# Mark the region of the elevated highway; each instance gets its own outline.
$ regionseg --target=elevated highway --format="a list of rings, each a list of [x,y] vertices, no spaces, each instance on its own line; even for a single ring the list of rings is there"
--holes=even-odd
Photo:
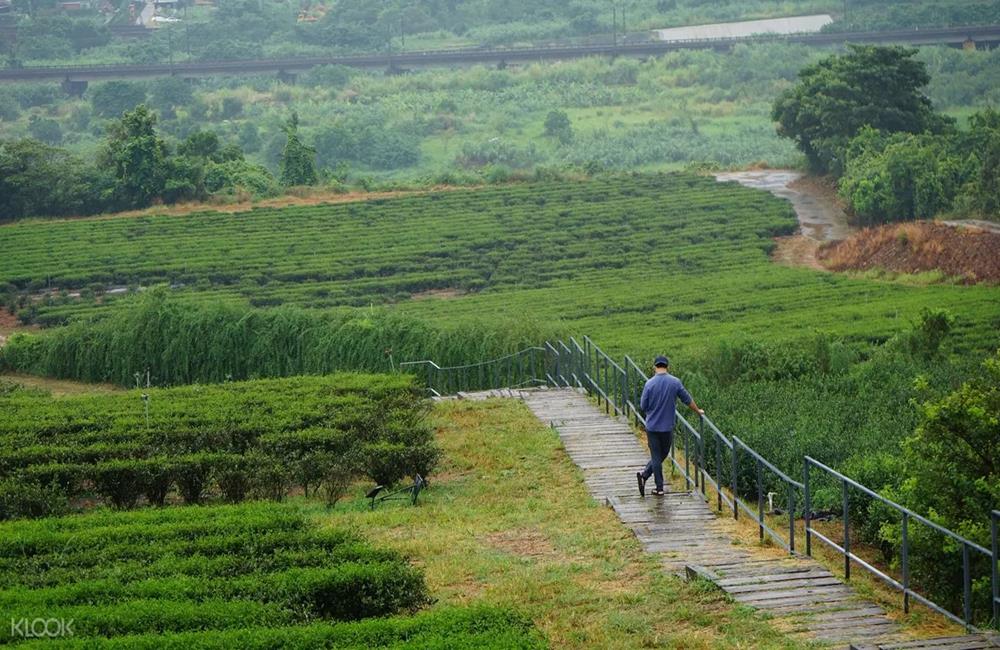
[[[847,43],[870,44],[943,45],[959,47],[989,47],[1000,43],[1000,25],[872,32],[822,33],[791,35],[769,35],[743,38],[673,41],[653,41],[640,43],[573,46],[541,46],[518,48],[469,48],[300,58],[167,63],[0,68],[0,82],[49,81],[64,81],[70,90],[84,88],[88,81],[151,78],[167,76],[194,77],[275,74],[293,80],[295,75],[321,65],[340,65],[364,69],[402,70],[425,67],[488,64],[500,66],[547,60],[560,60],[597,56],[651,57],[673,51],[689,49],[728,49],[739,43],[768,42],[796,43],[813,46],[832,46]]]

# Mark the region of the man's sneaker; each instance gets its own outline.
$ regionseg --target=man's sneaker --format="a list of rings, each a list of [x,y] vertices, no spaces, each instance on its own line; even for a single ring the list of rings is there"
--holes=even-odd
[[[655,496],[663,496],[665,493],[663,489],[654,489],[651,493]]]
[[[643,497],[645,496],[645,485],[646,479],[644,479],[641,472],[637,472],[636,475],[640,496]]]

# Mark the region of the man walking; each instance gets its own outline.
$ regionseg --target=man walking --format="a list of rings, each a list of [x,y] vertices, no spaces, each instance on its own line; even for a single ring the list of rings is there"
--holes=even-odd
[[[651,458],[642,472],[637,472],[638,487],[641,496],[645,497],[645,483],[652,474],[656,485],[653,495],[664,495],[663,461],[668,457],[671,448],[675,423],[676,400],[679,399],[690,408],[701,416],[705,412],[698,407],[679,379],[668,373],[669,361],[666,356],[657,356],[654,362],[655,375],[645,383],[640,402],[640,408],[645,415],[647,437]]]

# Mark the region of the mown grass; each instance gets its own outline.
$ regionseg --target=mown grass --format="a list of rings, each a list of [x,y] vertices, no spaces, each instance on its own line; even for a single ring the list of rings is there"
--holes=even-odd
[[[441,403],[432,414],[445,460],[430,489],[422,494],[418,508],[403,502],[389,502],[371,513],[362,497],[341,505],[331,513],[316,512],[330,527],[355,526],[371,541],[401,551],[423,568],[436,607],[481,601],[514,607],[530,615],[555,648],[790,648],[807,647],[781,634],[759,614],[729,602],[720,592],[664,574],[653,555],[647,554],[611,510],[595,502],[587,492],[580,473],[565,454],[555,433],[540,423],[521,403],[510,401]]]

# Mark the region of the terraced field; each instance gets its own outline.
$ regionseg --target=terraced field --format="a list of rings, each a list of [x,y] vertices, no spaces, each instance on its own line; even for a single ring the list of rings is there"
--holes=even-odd
[[[12,617],[9,637],[5,628],[0,643],[26,646],[59,643],[59,647],[199,648],[328,647],[396,647],[408,641],[422,647],[446,647],[451,644],[479,647],[538,647],[530,623],[510,613],[487,607],[469,609],[447,608],[414,617],[367,619],[411,612],[428,601],[423,575],[396,552],[373,548],[352,533],[321,528],[294,507],[254,504],[236,507],[186,508],[124,513],[109,511],[89,515],[0,524],[0,605]]]
[[[589,333],[613,351],[642,354],[665,345],[675,351],[692,351],[719,337],[766,336],[780,341],[810,336],[818,329],[859,341],[879,341],[906,327],[924,306],[946,307],[958,316],[959,348],[986,349],[996,345],[1000,318],[1000,288],[939,285],[920,287],[861,280],[771,264],[772,237],[793,231],[797,223],[789,205],[761,192],[690,174],[606,178],[593,181],[526,184],[341,205],[259,210],[233,215],[207,213],[183,217],[89,219],[69,222],[28,222],[0,228],[0,279],[10,294],[35,295],[18,313],[46,324],[101,311],[114,301],[88,297],[112,286],[169,283],[177,295],[212,304],[228,298],[260,306],[287,304],[316,308],[381,305],[443,323],[503,317],[554,322],[569,333]],[[46,288],[65,290],[71,295],[36,298]]]

